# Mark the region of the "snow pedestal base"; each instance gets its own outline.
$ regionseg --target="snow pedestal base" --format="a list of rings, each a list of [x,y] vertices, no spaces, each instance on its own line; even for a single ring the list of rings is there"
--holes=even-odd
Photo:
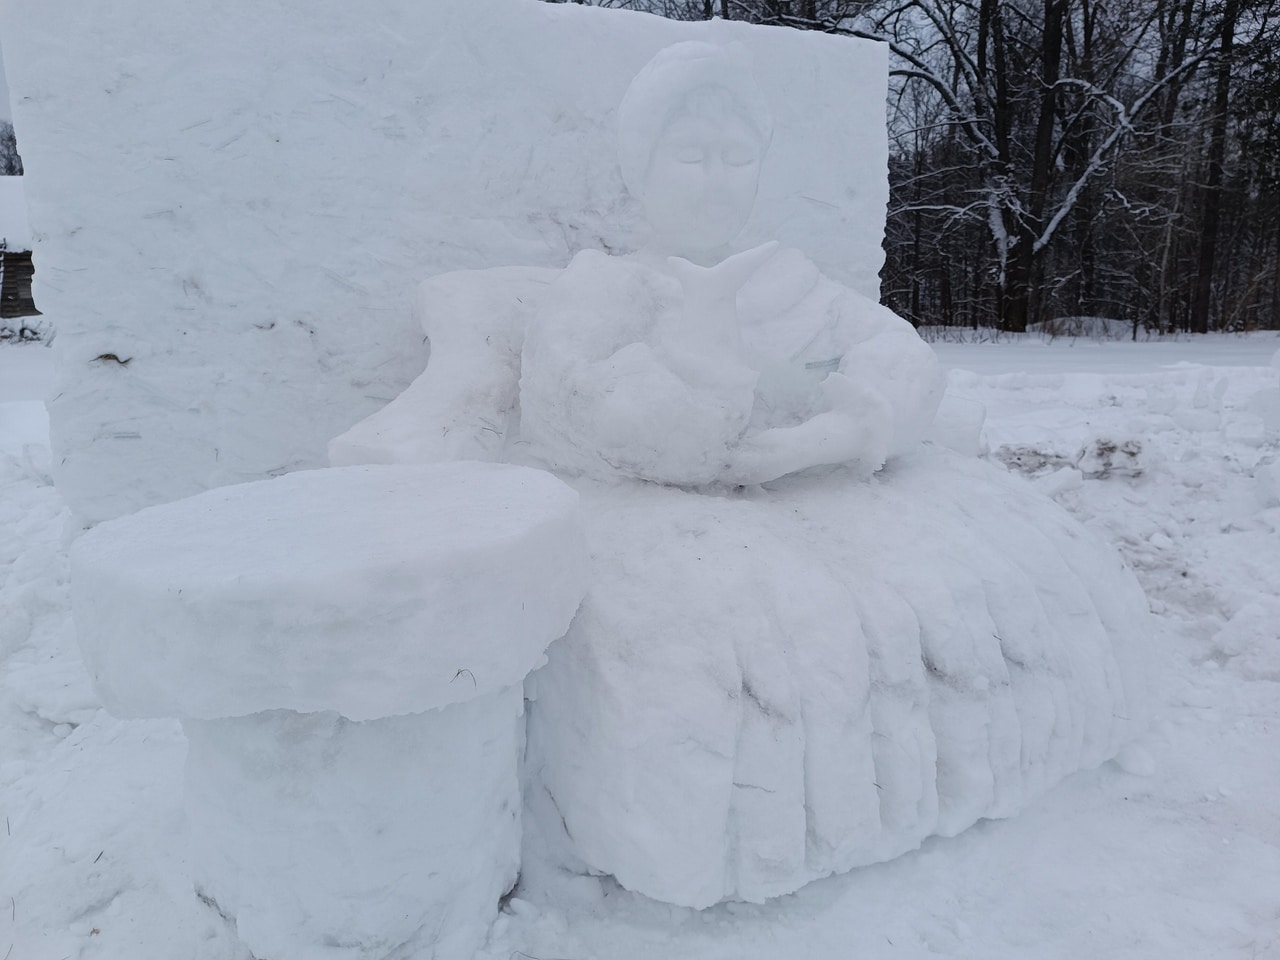
[[[520,790],[514,761],[523,750],[522,691],[517,687],[420,714],[353,723],[333,713],[267,712],[246,717],[182,723],[189,740],[185,800],[196,889],[236,921],[240,935],[258,955],[271,958],[382,957],[422,931],[436,958],[468,960],[484,934],[499,897],[514,885],[520,862]]]
[[[217,490],[101,524],[72,548],[73,609],[82,651],[104,704],[120,717],[181,717],[190,740],[186,798],[198,888],[230,918],[255,954],[277,960],[382,957],[409,940],[424,956],[464,960],[479,946],[502,893],[514,882],[520,850],[519,760],[523,746],[522,682],[550,642],[564,633],[586,589],[588,566],[575,492],[545,472],[497,464],[454,463],[419,467],[360,467],[313,471]]]

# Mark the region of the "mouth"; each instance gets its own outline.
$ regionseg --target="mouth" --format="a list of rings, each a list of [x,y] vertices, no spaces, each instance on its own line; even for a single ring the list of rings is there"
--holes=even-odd
[[[734,218],[738,212],[735,205],[729,202],[721,201],[706,201],[696,206],[696,212],[705,216],[719,220],[728,220]]]

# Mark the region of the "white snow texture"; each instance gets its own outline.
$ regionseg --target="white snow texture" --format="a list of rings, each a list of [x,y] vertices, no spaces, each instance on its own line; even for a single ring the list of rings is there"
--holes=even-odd
[[[3,21],[43,276],[37,295],[60,328],[51,420],[58,487],[79,516],[104,522],[75,548],[73,594],[86,658],[108,707],[125,715],[189,717],[188,809],[207,891],[238,919],[255,952],[290,958],[293,932],[362,956],[421,932],[429,948],[466,950],[510,878],[518,681],[570,619],[585,579],[571,493],[550,475],[527,481],[533,503],[511,503],[507,487],[455,518],[452,503],[520,467],[461,464],[438,473],[355,467],[261,479],[321,463],[325,441],[398,395],[428,360],[407,308],[415,278],[461,268],[532,265],[449,275],[426,284],[431,362],[409,392],[332,445],[334,463],[500,458],[549,466],[578,491],[592,567],[590,594],[533,679],[524,785],[535,833],[570,870],[613,874],[625,887],[671,903],[703,908],[724,899],[762,900],[1016,810],[1064,776],[1112,757],[1141,720],[1146,600],[1122,562],[1040,493],[971,458],[916,448],[937,404],[936,363],[912,332],[873,303],[886,192],[883,49],[823,36],[716,23],[693,25],[532,2],[230,0],[210,9],[49,3],[4,8]],[[654,330],[631,330],[598,357],[547,319],[525,337],[526,312],[575,324],[564,304],[613,271],[644,236],[614,157],[613,115],[627,82],[655,51],[676,39],[710,36],[754,47],[774,140],[741,247],[771,240],[735,298],[719,285],[708,307],[744,324],[742,350],[767,362],[700,366]],[[696,300],[693,266],[667,262],[649,308],[597,317],[607,334]],[[584,364],[605,360],[600,389],[638,387],[594,436],[573,393]],[[655,368],[711,396],[682,422]],[[410,796],[451,773],[458,770],[416,832]],[[743,466],[734,436],[784,438]],[[297,901],[261,908],[281,876],[298,877]],[[366,805],[373,770],[387,787],[375,814]],[[641,414],[669,404],[658,434]],[[600,445],[640,424],[622,449]],[[754,308],[762,322],[755,342],[744,330]],[[404,892],[380,871],[405,869]],[[426,913],[400,919],[408,896]],[[652,482],[714,485],[701,493]]]
[[[119,717],[182,716],[189,744],[184,795],[196,889],[230,917],[258,955],[294,960],[320,957],[379,958],[427,929],[438,958],[470,958],[501,894],[516,882],[521,844],[519,767],[524,745],[522,682],[550,642],[564,633],[587,587],[588,567],[575,493],[548,473],[508,465],[461,462],[426,466],[378,466],[310,471],[218,489],[102,523],[77,541],[72,550],[72,602],[82,653],[104,704]]]
[[[238,933],[257,955],[282,960],[380,960],[420,934],[434,960],[471,960],[495,914],[498,899],[514,885],[519,868],[521,796],[517,761],[523,746],[522,696],[519,686],[426,713],[355,723],[334,714],[273,711],[243,718],[183,722],[188,742],[184,798],[195,889],[236,921]]]
[[[410,313],[416,283],[447,270],[509,264],[563,267],[578,249],[630,249],[640,233],[636,205],[625,193],[617,161],[614,114],[628,82],[657,50],[677,40],[708,36],[741,42],[755,52],[756,69],[778,121],[747,243],[778,239],[807,253],[826,273],[875,297],[886,196],[885,52],[878,44],[729,23],[678,23],[651,16],[521,0],[307,0],[228,0],[215,6],[114,3],[87,10],[75,0],[3,5],[0,21],[39,264],[35,295],[59,332],[51,418],[58,487],[80,517],[98,521],[215,486],[323,464],[326,441],[395,397],[422,370],[428,351]]]
[[[581,493],[594,570],[588,598],[544,670],[530,679],[529,791],[540,823],[568,865],[614,875],[625,887],[667,902],[703,909],[726,898],[757,901],[791,892],[815,878],[899,855],[933,833],[955,834],[981,818],[1007,816],[1069,773],[1107,761],[1140,728],[1147,612],[1141,588],[1115,555],[1041,494],[963,456],[915,452],[938,403],[937,360],[906,322],[828,278],[798,251],[763,246],[706,266],[661,254],[687,247],[686,225],[699,254],[731,239],[723,211],[752,203],[749,145],[733,142],[751,85],[738,81],[737,104],[701,101],[668,158],[661,128],[634,139],[657,145],[641,192],[658,241],[625,258],[584,250],[558,276],[501,269],[450,274],[422,286],[419,308],[434,356],[407,393],[330,445],[334,462],[448,457],[453,452],[537,463],[569,479]],[[684,43],[661,53],[654,63],[685,65],[700,84],[716,51]],[[747,176],[737,191],[725,191],[703,166],[740,147]],[[623,129],[623,160],[635,181],[637,146]],[[681,102],[665,90],[654,95],[652,65],[637,79],[656,100]],[[672,131],[689,115],[660,110]],[[435,335],[453,324],[467,327],[469,336]]]
[[[1035,489],[971,457],[923,450],[897,458],[868,482],[860,465],[791,477],[764,487],[701,493],[626,479],[632,472],[697,471],[706,458],[677,441],[716,415],[688,403],[664,421],[671,393],[639,390],[629,397],[638,425],[664,428],[673,441],[641,442],[622,470],[598,456],[590,405],[573,410],[587,377],[618,397],[595,343],[644,336],[645,318],[628,306],[655,298],[598,294],[599,281],[652,274],[635,262],[587,253],[549,283],[546,271],[491,270],[449,274],[424,284],[419,301],[429,335],[438,319],[470,316],[469,335],[441,338],[428,368],[403,396],[332,444],[335,462],[437,459],[452,455],[529,458],[564,474],[579,491],[593,564],[591,589],[567,636],[550,647],[550,663],[530,678],[528,785],[534,824],[568,867],[612,874],[626,887],[663,901],[701,908],[728,898],[757,901],[796,890],[814,878],[902,854],[933,834],[954,835],[979,819],[1009,816],[1066,775],[1104,762],[1143,727],[1148,615],[1142,590],[1114,552]],[[908,408],[927,402],[929,365],[914,366],[916,392],[893,389],[895,321],[853,300],[849,322],[875,333],[847,353],[888,340],[886,359],[861,371],[859,380]],[[909,370],[921,345],[917,340],[895,359]],[[522,321],[537,344],[518,353]],[[764,313],[764,295],[742,303]],[[803,329],[803,310],[787,325]]]
[[[796,890],[810,880],[902,854],[931,834],[954,835],[981,818],[1008,817],[1067,774],[1103,763],[1142,727],[1148,616],[1142,590],[1114,552],[1040,494],[977,460],[938,451],[902,457],[869,483],[845,474],[791,480],[743,499],[656,488],[581,486],[595,570],[592,588],[567,637],[551,646],[549,664],[529,679],[530,796],[547,791],[556,814],[541,819],[571,856],[656,899],[701,908],[724,899],[758,901]]]
[[[725,899],[761,900],[793,891],[815,878],[902,854],[931,834],[956,834],[979,819],[1008,816],[1069,773],[1105,762],[1143,726],[1148,615],[1142,590],[1114,553],[1038,491],[980,461],[940,450],[901,455],[868,482],[860,465],[789,477],[764,487],[701,493],[626,479],[630,470],[581,469],[594,438],[566,414],[583,361],[540,372],[537,352],[526,352],[518,391],[514,300],[539,304],[534,331],[570,354],[582,338],[553,341],[560,304],[553,289],[582,275],[572,267],[548,286],[545,276],[500,270],[450,274],[423,286],[425,316],[471,315],[472,336],[448,341],[409,392],[333,444],[335,460],[448,457],[439,424],[471,455],[530,457],[564,473],[579,491],[593,565],[591,589],[567,636],[551,646],[549,664],[530,678],[528,786],[537,825],[568,867],[614,874],[625,887],[668,902],[701,908]],[[568,440],[563,445],[503,441],[502,427],[538,436],[522,397],[531,386],[547,392],[532,410]],[[689,470],[702,459],[683,460],[658,443],[659,465]],[[663,412],[669,397],[632,397],[637,411]],[[469,381],[483,388],[448,396],[443,387]],[[608,325],[597,311],[592,331]],[[672,419],[670,433],[691,429]]]
[[[75,542],[72,553],[73,607],[84,658],[105,705],[120,717],[219,718],[270,710],[335,711],[354,721],[418,712],[520,684],[551,641],[563,635],[586,588],[589,574],[574,492],[546,472],[504,465],[461,462],[423,467],[358,467],[297,472],[283,477],[217,489],[101,524]]]
[[[0,238],[5,244],[8,250],[22,251],[31,249],[31,232],[24,193],[24,178],[16,176],[0,176]]]
[[[1152,599],[1159,644],[1151,665],[1156,723],[1122,761],[1071,777],[1011,819],[987,823],[884,863],[863,867],[759,906],[731,903],[698,912],[661,905],[600,878],[551,870],[535,842],[524,850],[520,887],[498,915],[476,919],[474,937],[488,940],[473,960],[527,957],[626,960],[848,960],[850,956],[935,960],[941,956],[1009,960],[1265,958],[1277,944],[1275,878],[1280,875],[1280,772],[1275,744],[1280,722],[1280,606],[1274,593],[1280,578],[1280,502],[1257,495],[1280,458],[1280,420],[1274,419],[1280,366],[1266,366],[1280,339],[1260,333],[1129,343],[1003,338],[937,347],[951,374],[956,395],[990,411],[984,438],[996,463],[1011,463],[1057,485],[1062,505],[1125,554]],[[243,932],[195,895],[179,820],[187,740],[173,720],[116,720],[101,709],[80,659],[70,612],[66,545],[67,509],[50,482],[48,441],[42,438],[43,346],[0,347],[0,830],[0,952],[15,960],[74,957],[90,960],[249,960]],[[1082,452],[1139,440],[1144,471],[1084,477],[1072,464]],[[430,957],[433,927],[394,957]],[[1227,382],[1216,426],[1185,414],[1212,409],[1219,382]],[[479,862],[469,858],[454,874],[461,888]],[[526,826],[559,825],[544,793],[545,818]],[[263,822],[279,827],[278,813],[267,810]]]
[[[856,463],[864,476],[877,470],[889,454],[915,449],[931,420],[942,391],[936,358],[907,323],[885,308],[821,276],[815,265],[794,249],[765,250],[754,258],[754,269],[736,292],[717,273],[753,252],[743,253],[710,271],[682,263],[676,277],[631,258],[607,257],[593,251],[580,253],[546,292],[527,333],[520,370],[520,436],[528,445],[517,450],[554,469],[605,477],[628,476],[674,484],[758,483],[819,464]],[[728,299],[733,350],[686,333],[706,323],[706,300]],[[433,424],[435,411],[418,409]]]

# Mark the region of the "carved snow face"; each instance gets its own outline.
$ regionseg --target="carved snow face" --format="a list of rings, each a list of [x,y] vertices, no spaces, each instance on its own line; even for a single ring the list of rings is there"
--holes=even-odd
[[[765,144],[758,128],[743,117],[729,92],[720,88],[706,88],[690,93],[684,108],[666,125],[654,146],[644,183],[643,208],[654,233],[654,244],[666,252],[695,259],[700,255],[724,248],[741,230],[751,215],[756,197]]]
[[[640,200],[653,232],[645,250],[660,257],[676,255],[708,266],[730,254],[729,245],[747,222],[753,208],[763,156],[772,134],[769,106],[752,74],[749,52],[739,44],[718,45],[700,41],[684,41],[662,49],[634,78],[618,108],[619,162],[625,184],[632,195]]]

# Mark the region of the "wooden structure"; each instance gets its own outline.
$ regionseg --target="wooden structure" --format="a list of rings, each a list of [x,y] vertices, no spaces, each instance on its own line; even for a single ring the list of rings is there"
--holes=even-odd
[[[34,271],[31,252],[0,249],[0,257],[3,261],[0,265],[0,320],[40,315],[40,311],[36,308],[32,296],[32,279]]]

